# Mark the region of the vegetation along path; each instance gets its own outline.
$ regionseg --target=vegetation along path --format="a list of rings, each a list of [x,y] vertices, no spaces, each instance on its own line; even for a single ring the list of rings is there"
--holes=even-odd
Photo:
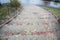
[[[9,39],[7,40],[55,40],[59,39],[59,35],[60,37],[59,32],[60,34],[58,23],[56,19],[52,14],[41,7],[39,7],[34,5],[30,5],[28,6],[24,6],[22,12],[20,12],[20,14],[8,24],[4,25],[5,26],[0,29],[2,30],[0,30],[3,35]],[[4,37],[1,38],[4,40]]]

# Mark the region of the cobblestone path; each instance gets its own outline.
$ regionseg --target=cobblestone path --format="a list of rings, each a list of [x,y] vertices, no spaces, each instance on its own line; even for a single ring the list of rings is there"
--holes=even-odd
[[[55,32],[58,30],[59,30],[59,28],[58,23],[56,19],[52,14],[41,7],[35,6],[36,5],[33,5],[29,6],[24,6],[22,12],[20,12],[20,14],[8,24],[6,24],[3,28],[2,26],[1,33],[5,35],[5,37],[8,36],[8,38],[4,39],[6,38],[1,38],[4,40],[8,40],[6,39],[11,40],[58,40],[59,38],[59,32]]]

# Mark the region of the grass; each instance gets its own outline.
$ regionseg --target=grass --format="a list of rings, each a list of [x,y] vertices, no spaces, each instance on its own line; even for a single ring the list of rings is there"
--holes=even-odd
[[[8,20],[15,15],[17,14],[13,12],[17,11],[15,10],[18,10],[19,7],[20,10],[20,12],[22,8],[21,5],[18,7],[14,7],[3,5],[5,6],[0,7],[0,25],[6,21]]]
[[[9,19],[12,14],[14,12],[15,12],[16,9],[14,8],[9,8],[8,10],[8,8],[4,6],[5,7],[1,7],[0,10],[0,24],[4,23],[4,22],[8,20],[6,19]],[[8,15],[9,17],[9,18],[7,17]]]
[[[14,7],[9,7],[9,8],[5,6],[3,7],[1,7],[0,10],[0,20],[2,20],[6,19],[6,16],[11,14],[11,13],[15,12],[16,8]]]
[[[5,19],[8,13],[8,10],[4,7],[2,8],[0,8],[0,20],[1,20]]]
[[[47,8],[47,10],[48,10],[55,14],[56,15],[58,15],[56,16],[60,18],[60,9],[52,8]]]

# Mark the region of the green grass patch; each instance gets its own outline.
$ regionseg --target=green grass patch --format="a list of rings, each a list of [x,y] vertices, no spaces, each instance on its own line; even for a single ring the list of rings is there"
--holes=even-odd
[[[60,9],[52,8],[48,8],[46,9],[50,11],[59,17],[60,19]]]
[[[8,20],[15,15],[17,14],[15,13],[18,9],[20,12],[22,8],[21,5],[19,7],[15,7],[7,6],[6,4],[0,7],[0,25],[6,21]]]
[[[14,11],[15,13],[16,8],[12,7],[14,8],[9,7],[11,8],[5,7],[1,7],[0,10],[0,20],[5,20],[7,15],[9,15],[13,13]]]
[[[0,8],[0,20],[1,20],[5,19],[8,14],[8,10],[4,7]]]

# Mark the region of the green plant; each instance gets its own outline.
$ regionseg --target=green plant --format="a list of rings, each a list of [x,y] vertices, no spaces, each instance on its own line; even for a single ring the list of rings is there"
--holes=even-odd
[[[3,6],[0,10],[0,20],[6,19],[4,18],[7,16],[8,12],[6,8],[4,7]]]
[[[20,4],[18,0],[10,0],[10,6],[16,8],[16,10],[19,6],[20,8]]]

